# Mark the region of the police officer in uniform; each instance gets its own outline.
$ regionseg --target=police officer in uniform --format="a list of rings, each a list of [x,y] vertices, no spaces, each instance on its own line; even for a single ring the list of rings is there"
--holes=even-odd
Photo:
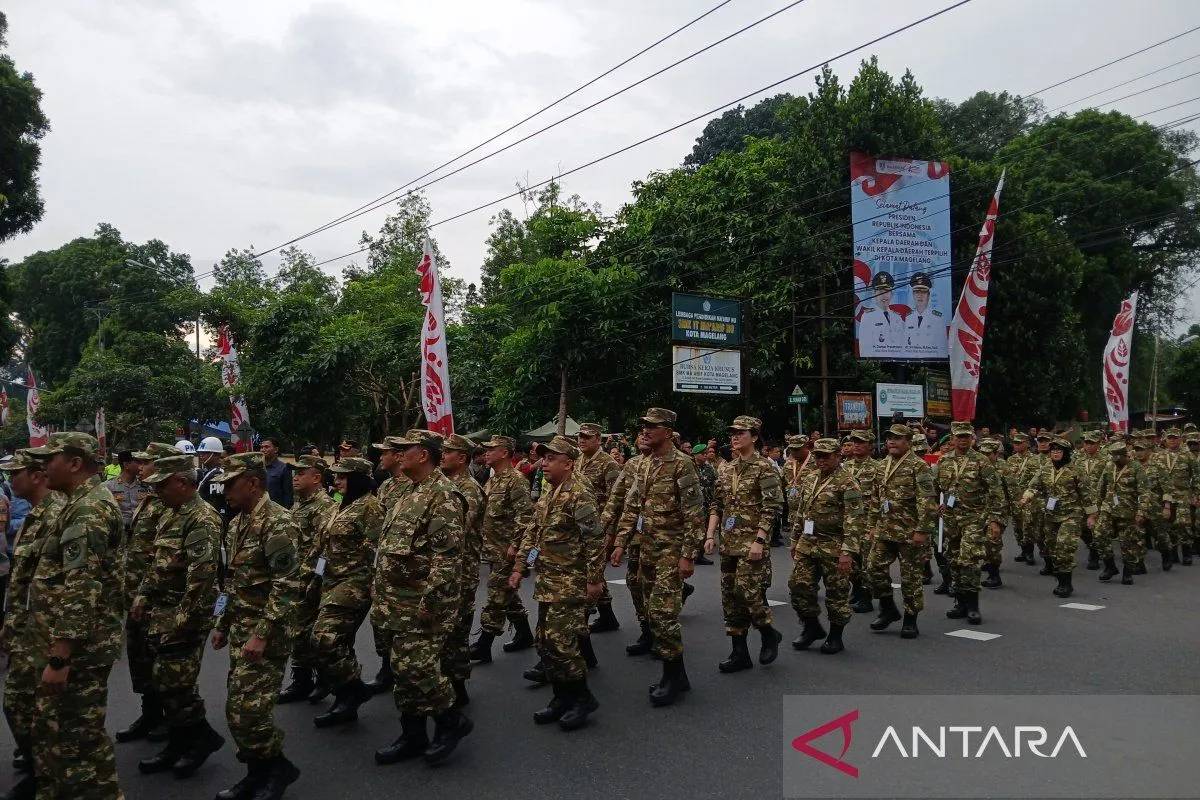
[[[890,308],[892,294],[895,284],[892,275],[884,270],[875,274],[871,283],[872,292],[869,298],[870,305],[864,313],[859,323],[861,339],[877,345],[899,345],[905,341],[905,326],[901,316]]]
[[[927,273],[919,272],[913,274],[910,283],[914,305],[905,322],[906,340],[909,347],[918,348],[933,354],[941,351],[946,344],[947,338],[946,322],[941,312],[930,308],[932,281]]]

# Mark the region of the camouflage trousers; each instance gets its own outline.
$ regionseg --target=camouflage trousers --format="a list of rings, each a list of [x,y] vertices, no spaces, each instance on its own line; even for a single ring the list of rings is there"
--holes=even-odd
[[[46,660],[44,655],[45,647],[31,643],[32,647],[15,641],[9,652],[9,666],[3,689],[3,710],[14,739],[19,747],[28,747],[31,741],[36,701],[36,692]]]
[[[641,581],[641,545],[631,544],[627,552],[628,558],[626,576],[626,585],[631,597],[637,619],[640,623],[647,620],[645,605],[645,598]]]
[[[373,641],[376,654],[383,660],[390,658],[393,632],[380,627],[372,622],[372,629]]]
[[[801,620],[819,618],[818,584],[823,581],[825,588],[825,605],[829,621],[832,625],[846,625],[852,616],[849,605],[850,574],[839,571],[837,565],[841,552],[841,540],[831,537],[802,537],[797,544],[793,569],[788,582],[792,606]]]
[[[462,586],[458,613],[446,638],[441,661],[442,672],[451,680],[466,681],[471,675],[470,646],[470,633],[475,611],[475,600],[478,583],[478,557],[465,564],[461,582]]]
[[[198,691],[197,682],[206,640],[201,636],[198,641],[168,645],[157,649],[153,671],[153,687],[161,702],[167,723],[172,727],[181,727],[201,722],[205,719],[205,704]]]
[[[1021,525],[1017,530],[1018,543],[1023,547],[1035,544],[1042,545],[1042,539],[1041,531],[1043,518],[1042,509],[1037,507],[1036,501],[1021,511]]]
[[[1100,512],[1093,538],[1093,544],[1101,560],[1114,558],[1114,543],[1119,543],[1121,553],[1122,563],[1130,565],[1142,561],[1146,553],[1146,549],[1143,532],[1135,526],[1133,519],[1125,519],[1114,517],[1110,513]]]
[[[992,536],[988,526],[985,525],[984,530],[985,533],[983,541],[984,553],[983,563],[992,566],[998,566],[1002,563],[1003,543],[1003,532],[998,536]]]
[[[489,562],[489,573],[486,586],[487,590],[485,605],[480,614],[480,623],[482,630],[498,636],[503,633],[506,620],[515,624],[528,616],[519,594],[508,587],[508,578],[513,569],[513,562]]]
[[[580,636],[586,632],[586,619],[585,606],[578,602],[567,601],[561,602],[539,602],[537,626],[535,633],[538,653],[550,682],[559,683],[576,680],[586,677],[586,664],[580,650]]]
[[[923,565],[929,554],[929,545],[925,543],[917,545],[906,541],[898,542],[875,538],[870,557],[870,583],[873,596],[877,599],[893,596],[890,573],[891,564],[898,559],[900,564],[901,590],[905,614],[917,614],[924,608],[923,580]]]
[[[453,614],[441,614],[431,627],[423,627],[418,620],[416,606],[397,608],[397,613],[389,621],[392,638],[391,662],[395,677],[393,696],[398,710],[402,713],[432,715],[450,708],[454,700],[453,687],[441,667],[442,657],[449,628],[453,625]]]
[[[597,605],[611,605],[612,601],[612,596],[606,579],[602,577],[602,589],[601,594],[596,603],[589,603],[587,607],[587,615],[590,616],[595,610]],[[611,539],[606,539],[604,552],[606,562],[611,556],[613,545]]]
[[[944,528],[944,553],[950,563],[951,579],[958,592],[980,592],[981,564],[985,557],[986,523],[982,518],[959,516],[953,519],[946,518]]]
[[[122,797],[117,778],[113,744],[105,729],[108,678],[112,668],[112,660],[94,660],[76,655],[73,659],[65,692],[55,695],[38,692],[33,723],[33,754],[39,783],[37,797],[41,800],[111,800]]]
[[[153,671],[154,653],[148,626],[150,622],[149,615],[140,622],[130,617],[126,617],[126,649],[129,672],[133,691],[139,695],[153,690]]]
[[[1055,573],[1073,572],[1076,565],[1076,557],[1082,528],[1080,519],[1073,517],[1054,519],[1047,518],[1043,525],[1043,539],[1045,548],[1051,559]]]
[[[265,759],[273,758],[282,752],[283,732],[275,723],[273,714],[286,663],[286,657],[265,657],[255,663],[243,658],[241,650],[247,641],[230,638],[230,663],[227,679],[227,697],[225,709],[228,726],[236,746],[238,760],[245,761],[250,758]]]
[[[354,649],[356,633],[366,618],[370,608],[369,599],[363,604],[343,604],[326,599],[321,606],[312,630],[312,646],[317,658],[316,668],[327,684],[335,688],[361,677],[361,668]]]
[[[757,628],[771,625],[773,621],[772,613],[766,601],[764,589],[770,583],[771,565],[769,548],[764,548],[763,557],[756,561],[746,557],[723,555],[720,559],[720,587],[726,634],[730,636],[745,635],[751,625]]]
[[[654,653],[664,660],[673,660],[683,657],[682,630],[679,618],[682,608],[682,579],[678,570],[679,552],[677,547],[656,547],[651,544],[643,547],[640,556],[638,579],[638,589],[642,595],[644,612],[654,638]]]
[[[297,636],[291,654],[293,668],[304,669],[315,669],[318,665],[318,659],[313,640],[313,627],[316,621],[320,604],[321,588],[321,578],[315,577],[310,584],[296,611]]]

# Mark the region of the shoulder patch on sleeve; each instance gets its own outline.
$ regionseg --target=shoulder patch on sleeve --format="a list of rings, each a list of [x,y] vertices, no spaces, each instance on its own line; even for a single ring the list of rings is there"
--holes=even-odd
[[[80,525],[74,525],[66,529],[60,538],[63,569],[68,570],[78,569],[86,564],[89,551],[89,542],[86,528]]]

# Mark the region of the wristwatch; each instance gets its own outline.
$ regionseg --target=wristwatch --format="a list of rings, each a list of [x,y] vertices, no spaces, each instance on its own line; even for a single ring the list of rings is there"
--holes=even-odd
[[[760,544],[765,544],[767,543],[767,539],[760,535],[755,537],[755,541]]]
[[[51,655],[48,660],[48,665],[54,670],[61,670],[70,664],[70,660],[56,655]]]

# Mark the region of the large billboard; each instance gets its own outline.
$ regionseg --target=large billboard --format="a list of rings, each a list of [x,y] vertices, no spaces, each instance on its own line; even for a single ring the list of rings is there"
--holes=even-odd
[[[952,293],[950,261],[949,166],[946,162],[877,158],[861,153],[851,153],[851,192],[854,251],[853,273],[856,296],[856,350],[861,359],[928,360],[948,358],[948,327],[951,321]]]
[[[691,344],[723,347],[741,345],[741,306],[740,301],[675,292],[672,295],[672,340]]]

